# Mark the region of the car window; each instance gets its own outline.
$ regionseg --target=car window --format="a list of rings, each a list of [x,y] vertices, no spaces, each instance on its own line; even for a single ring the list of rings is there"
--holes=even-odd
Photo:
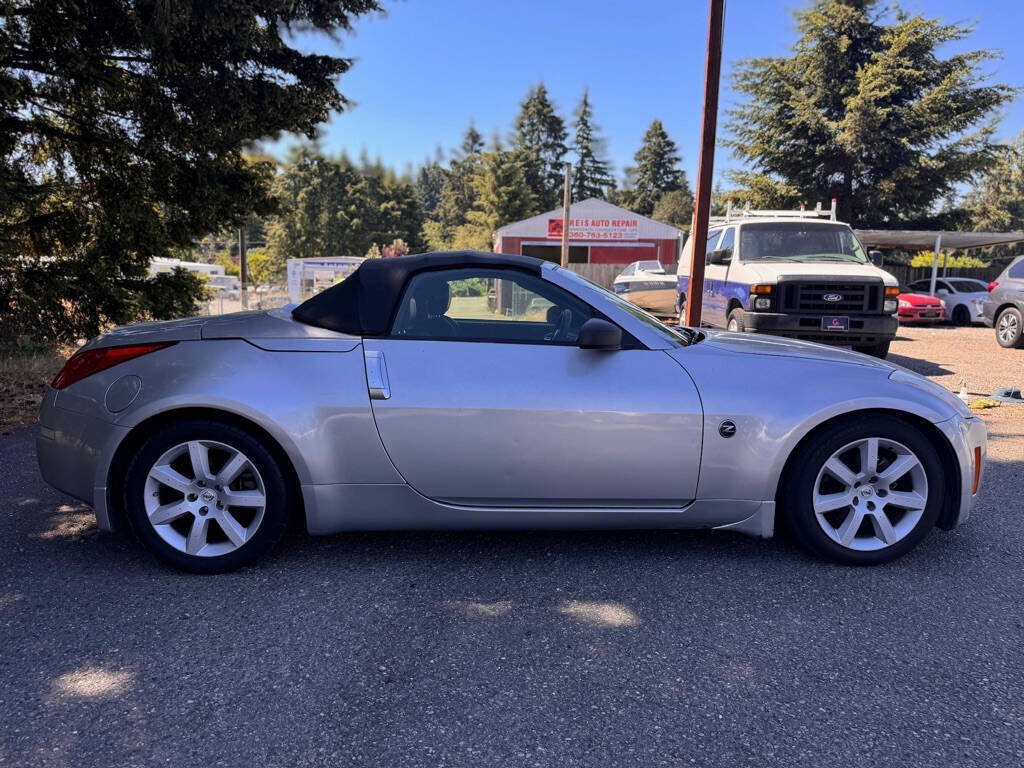
[[[1008,277],[1014,279],[1024,279],[1024,259],[1020,259],[1008,268]]]
[[[633,276],[635,273],[637,265],[634,263],[626,267],[621,274],[621,276]]]
[[[479,268],[462,268],[422,272],[411,278],[403,294],[391,331],[391,336],[431,339],[536,343],[575,344],[581,325],[595,314],[586,303],[560,288],[534,275],[514,270]]]
[[[978,281],[967,279],[960,279],[958,280],[950,280],[949,283],[958,293],[978,293],[987,292],[987,284]]]
[[[728,249],[730,250],[734,248],[735,238],[735,228],[730,226],[725,232],[724,236],[715,250],[724,250]]]
[[[950,287],[947,282],[940,280],[936,280],[936,291],[941,290],[945,290],[948,292],[952,291]]]
[[[722,231],[719,229],[709,231],[707,240],[705,256],[706,256],[716,249],[716,245],[720,236]]]

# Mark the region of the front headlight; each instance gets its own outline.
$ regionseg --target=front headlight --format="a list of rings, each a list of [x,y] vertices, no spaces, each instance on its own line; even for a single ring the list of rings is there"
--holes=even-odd
[[[953,393],[940,385],[926,378],[908,371],[899,369],[892,372],[888,378],[892,381],[909,385],[935,396],[951,407],[959,414],[964,417],[972,417],[973,415],[968,406]]]
[[[891,314],[897,312],[897,301],[890,299],[884,302],[883,312],[887,314]]]
[[[754,308],[757,310],[768,310],[771,305],[771,299],[768,297],[757,297],[754,302]]]
[[[901,308],[908,308],[912,306],[912,305],[909,301],[903,300],[902,299],[898,301],[898,306]]]

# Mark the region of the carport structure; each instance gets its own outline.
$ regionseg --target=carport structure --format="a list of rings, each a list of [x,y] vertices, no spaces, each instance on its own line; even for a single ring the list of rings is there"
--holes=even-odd
[[[861,243],[868,248],[895,248],[908,251],[934,251],[929,293],[935,296],[940,251],[944,245],[948,249],[969,249],[1024,242],[1024,232],[977,232],[914,230],[855,230],[856,234]],[[948,251],[943,260],[943,270],[945,274]]]

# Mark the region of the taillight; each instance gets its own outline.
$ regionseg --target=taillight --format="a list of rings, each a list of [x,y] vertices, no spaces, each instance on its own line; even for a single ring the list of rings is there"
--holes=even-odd
[[[173,345],[178,342],[164,342],[158,343],[96,348],[86,350],[75,353],[66,363],[50,384],[55,389],[62,389],[89,376],[127,361]]]
[[[990,293],[992,292],[998,287],[999,283],[998,281],[993,281],[988,284],[988,292]]]

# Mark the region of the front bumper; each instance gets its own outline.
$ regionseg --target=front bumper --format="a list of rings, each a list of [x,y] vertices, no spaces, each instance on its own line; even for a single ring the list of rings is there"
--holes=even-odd
[[[116,448],[130,429],[97,418],[59,407],[59,392],[50,388],[44,397],[40,412],[40,427],[36,442],[37,459],[42,477],[51,486],[91,506],[96,514],[98,527],[102,530],[112,530],[116,527],[110,513],[107,497],[107,471]]]
[[[960,491],[958,498],[952,498],[947,502],[953,505],[953,514],[944,516],[947,522],[943,527],[952,528],[960,525],[967,521],[975,506],[981,488],[987,451],[987,430],[982,420],[976,416],[967,417],[957,416],[951,419],[936,424],[950,442],[959,464]]]
[[[844,345],[869,345],[881,343],[893,339],[896,334],[898,323],[894,315],[849,315],[849,331],[822,331],[822,315],[806,314],[790,314],[763,312],[745,312],[744,323],[748,331],[763,333],[825,343]]]
[[[924,308],[901,308],[898,314],[899,322],[904,323],[936,323],[943,322],[946,318],[944,309]]]

